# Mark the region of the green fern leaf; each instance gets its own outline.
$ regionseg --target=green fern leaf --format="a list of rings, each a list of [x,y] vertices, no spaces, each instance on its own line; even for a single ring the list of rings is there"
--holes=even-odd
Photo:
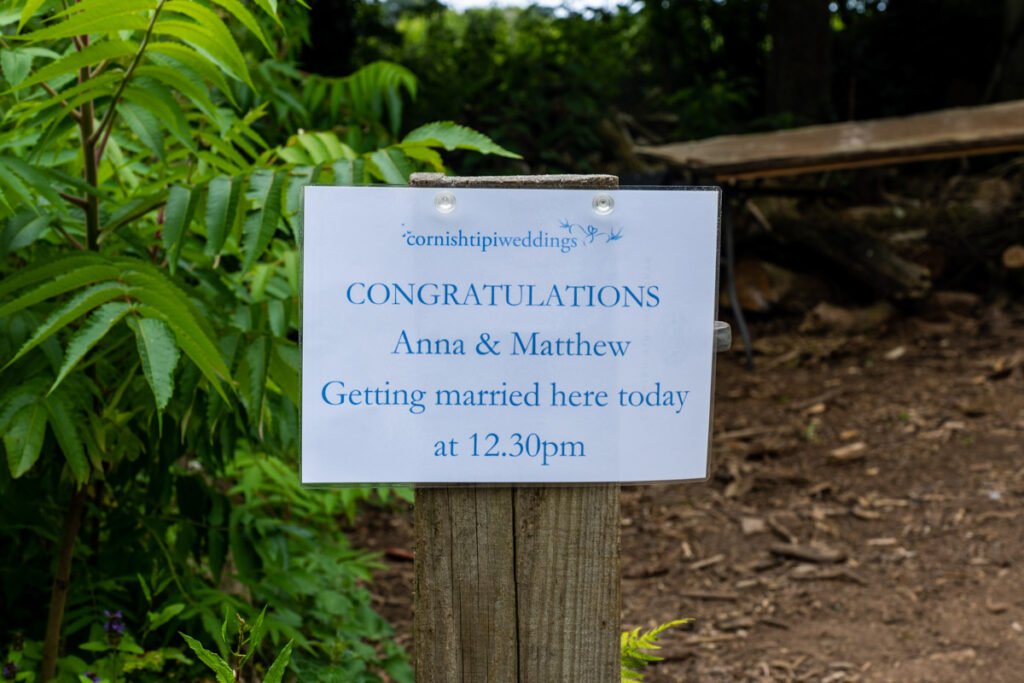
[[[193,3],[174,5],[174,11],[196,16],[213,17],[209,24],[182,20],[159,20],[152,33],[176,38],[191,46],[215,64],[228,76],[241,81],[254,88],[245,60],[234,39],[222,21],[211,11]]]
[[[257,20],[248,9],[237,0],[211,0],[216,4],[222,7],[241,23],[260,40],[268,53],[273,54],[274,49]]]
[[[172,275],[176,272],[177,263],[187,230],[192,221],[196,207],[198,191],[178,186],[170,188],[165,211],[165,220],[162,235],[163,245],[167,253],[167,258],[169,269]]]
[[[86,322],[69,340],[62,365],[55,380],[49,390],[51,394],[85,356],[131,309],[131,304],[120,302],[111,302],[101,306],[94,311]]]
[[[130,30],[145,30],[149,20],[140,13],[153,9],[156,4],[155,0],[82,0],[57,16],[63,20],[33,32],[25,34],[20,38],[33,42],[52,41],[82,35],[109,33]]]
[[[660,649],[659,636],[668,629],[689,623],[693,619],[681,619],[664,623],[642,634],[640,628],[636,628],[631,631],[621,632],[620,644],[621,666],[622,681],[644,681],[643,676],[640,672],[650,663],[662,661],[662,657],[643,651]]]
[[[392,147],[384,149],[377,150],[370,155],[371,170],[376,170],[378,176],[387,183],[393,185],[407,185],[410,176],[414,169],[410,160],[400,149]]]
[[[39,459],[43,443],[47,421],[47,412],[43,402],[37,400],[23,407],[13,415],[3,435],[4,446],[7,452],[8,466],[12,477],[16,479],[24,475]]]
[[[139,138],[160,160],[164,160],[164,137],[158,118],[151,112],[130,102],[122,102],[116,106],[118,113],[128,126]]]
[[[243,180],[235,178],[222,176],[212,179],[208,186],[205,219],[207,234],[206,254],[212,256],[220,252],[228,235],[236,223],[243,185]]]
[[[66,74],[76,73],[79,69],[108,61],[131,56],[138,50],[138,46],[134,41],[110,40],[92,44],[80,51],[72,52],[40,68],[30,77],[18,85],[14,90],[49,81]]]
[[[410,132],[402,141],[402,145],[417,144],[435,147],[442,147],[447,150],[464,149],[478,152],[484,154],[492,154],[504,157],[518,159],[522,156],[509,151],[493,142],[490,138],[483,134],[450,121],[441,121],[426,124]]]
[[[336,162],[331,167],[334,174],[334,183],[338,185],[362,185],[368,182],[366,174],[366,162],[362,159],[355,159],[351,160],[344,160]]]
[[[237,104],[234,99],[232,90],[219,67],[201,54],[181,43],[166,41],[151,41],[147,47],[147,53],[151,59],[154,54],[167,57],[200,76],[208,81],[230,100],[232,104]]]
[[[267,379],[269,358],[271,347],[268,339],[264,336],[260,336],[251,342],[245,349],[245,358],[248,371],[248,378],[247,407],[251,423],[255,425],[259,423],[261,414],[263,400]]]
[[[75,276],[80,279],[70,281],[67,287],[51,293],[43,292],[41,296],[15,308],[0,307],[0,319],[24,307],[97,280],[115,277],[119,271],[108,263],[103,257],[93,253],[81,253],[41,262],[31,267],[24,269],[4,278],[0,283],[0,297],[41,282],[50,281],[62,276]],[[82,269],[100,266],[98,271],[89,271],[88,275],[81,274]]]
[[[77,426],[78,421],[75,417],[70,402],[62,391],[48,396],[44,400],[51,429],[55,436],[74,479],[80,484],[86,482],[89,476],[89,467],[82,439]]]
[[[100,305],[124,295],[126,291],[125,286],[118,282],[102,282],[82,291],[55,310],[25,343],[8,363],[3,367],[5,368],[20,359],[27,353],[73,321]]]
[[[163,411],[173,395],[174,386],[173,375],[179,359],[179,350],[172,330],[163,320],[152,318],[130,318],[128,322],[136,337],[139,356],[144,375],[153,392],[158,410]]]
[[[242,250],[244,258],[243,270],[249,270],[270,243],[281,217],[284,185],[287,177],[285,173],[256,173],[251,180],[251,188],[255,190],[255,198],[261,206],[258,210],[247,217],[244,225]]]

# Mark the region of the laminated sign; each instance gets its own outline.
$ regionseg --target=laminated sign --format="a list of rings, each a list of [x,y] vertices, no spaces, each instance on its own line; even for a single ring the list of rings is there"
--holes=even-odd
[[[717,189],[641,190],[596,190],[358,187],[308,187],[304,196],[301,420],[302,481],[306,484],[402,483],[579,483],[705,479],[712,406],[720,196]]]

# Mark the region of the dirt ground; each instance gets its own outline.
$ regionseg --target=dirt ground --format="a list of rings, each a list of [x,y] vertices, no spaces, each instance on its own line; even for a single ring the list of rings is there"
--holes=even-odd
[[[754,324],[757,369],[748,373],[737,354],[722,355],[718,365],[712,477],[707,483],[626,487],[622,494],[622,627],[647,626],[683,616],[696,618],[689,630],[669,631],[663,639],[665,661],[650,668],[647,681],[781,681],[925,683],[953,681],[1024,682],[1024,339],[1024,306],[974,304],[953,296],[959,310],[926,310],[869,333],[813,336],[796,332],[800,321],[776,320]],[[401,641],[411,649],[412,541],[410,515],[374,514],[354,533],[356,542],[384,552],[387,565],[373,585],[378,609],[395,624]]]

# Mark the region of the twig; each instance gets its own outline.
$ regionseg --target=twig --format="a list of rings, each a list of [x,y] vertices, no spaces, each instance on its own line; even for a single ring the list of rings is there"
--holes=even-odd
[[[104,130],[112,127],[114,118],[116,114],[116,108],[132,76],[142,59],[145,50],[151,37],[157,20],[166,0],[161,0],[156,7],[141,41],[138,49],[127,69],[112,98],[107,111],[99,126],[93,133],[90,143],[95,144],[105,135]]]
[[[84,250],[87,248],[73,236],[69,233],[66,230],[60,223],[56,223],[55,226],[56,228],[66,240],[76,248],[80,250]]]
[[[87,490],[84,486],[73,493],[66,515],[62,537],[58,547],[57,566],[51,593],[51,600],[43,649],[41,669],[41,680],[48,681],[55,676],[59,650],[61,630],[70,581],[74,549],[84,515]]]
[[[83,198],[76,196],[70,194],[62,191],[58,193],[63,199],[74,205],[84,209],[88,207],[88,202]]]

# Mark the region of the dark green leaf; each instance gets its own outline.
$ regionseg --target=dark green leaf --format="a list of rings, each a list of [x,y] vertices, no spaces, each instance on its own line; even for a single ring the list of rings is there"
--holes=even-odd
[[[178,346],[171,328],[162,320],[154,318],[145,318],[137,319],[131,318],[128,322],[136,337],[139,356],[145,377],[153,392],[158,410],[163,411],[173,395],[174,385],[173,376],[179,357]]]
[[[0,283],[0,298],[31,285],[64,276],[75,276],[73,280],[64,280],[65,286],[58,286],[58,292],[46,293],[52,290],[47,290],[38,297],[33,296],[29,302],[12,309],[6,306],[0,309],[0,319],[15,311],[61,293],[98,280],[117,276],[118,270],[110,265],[103,257],[92,253],[83,253],[40,262],[4,278]],[[83,268],[101,266],[100,270],[94,270],[82,273]],[[107,277],[98,277],[98,274],[108,274],[113,273]]]
[[[332,166],[335,178],[334,181],[336,185],[362,185],[367,183],[365,165],[364,159],[355,159],[351,160],[343,160],[335,162]]]
[[[390,148],[377,150],[370,155],[370,160],[382,180],[391,185],[407,185],[409,177],[414,169],[412,164],[403,152],[397,148]]]
[[[3,230],[2,242],[0,242],[0,255],[15,251],[31,244],[39,238],[50,224],[52,217],[48,215],[40,215],[27,220],[16,221],[12,219],[8,224],[7,229]]]
[[[51,393],[58,387],[67,375],[84,357],[110,330],[119,321],[124,317],[131,308],[131,304],[123,302],[112,302],[99,307],[95,310],[84,325],[73,335],[69,342],[64,356],[64,360],[57,377],[50,389]]]
[[[121,102],[116,109],[128,126],[151,151],[160,159],[164,160],[164,137],[159,121],[152,112],[130,102]]]
[[[47,414],[44,404],[40,399],[24,407],[15,414],[3,435],[4,446],[7,452],[8,466],[12,477],[18,478],[27,473],[39,458],[44,440]]]
[[[118,282],[102,282],[82,291],[52,312],[45,321],[25,343],[17,353],[4,367],[9,366],[44,341],[70,323],[100,305],[125,294],[126,290],[125,286]]]
[[[267,378],[269,356],[271,347],[268,338],[264,336],[260,336],[248,344],[245,350],[245,357],[248,370],[248,411],[251,424],[255,425],[260,422],[261,410]]]
[[[208,668],[214,672],[217,678],[218,683],[234,683],[234,673],[228,664],[218,655],[206,649],[195,639],[187,635],[182,633],[182,636],[190,648]]]
[[[122,30],[144,30],[149,22],[141,13],[152,9],[156,4],[150,0],[84,0],[73,5],[65,12],[66,18],[62,21],[48,25],[44,28],[24,35],[23,38],[35,42],[48,41],[96,33],[115,33]]]
[[[255,190],[257,202],[261,204],[260,208],[246,218],[243,235],[243,269],[248,271],[269,245],[281,218],[283,189],[287,175],[280,172],[274,173],[262,173],[254,175],[250,186]]]
[[[242,193],[243,183],[241,179],[220,176],[210,181],[208,188],[205,219],[207,231],[206,255],[212,256],[220,252],[230,231],[235,224],[238,214],[238,207]]]
[[[522,158],[517,154],[509,151],[493,142],[490,138],[483,134],[450,121],[441,121],[426,124],[412,131],[403,140],[401,144],[418,143],[430,146],[440,146],[447,150],[464,149],[511,158]]]
[[[167,260],[171,275],[176,271],[177,263],[187,230],[192,221],[196,207],[198,191],[178,186],[170,188],[165,211],[165,218],[162,236],[163,245],[167,253]]]
[[[39,83],[50,81],[60,76],[75,73],[81,68],[132,55],[138,50],[138,45],[132,41],[112,40],[93,43],[80,51],[74,51],[40,68],[30,77],[19,85],[19,89]]]
[[[80,484],[85,483],[89,476],[89,466],[86,456],[81,436],[78,430],[78,421],[74,415],[70,402],[63,392],[51,393],[44,401],[49,418],[50,426],[64,455],[65,459],[74,478]]]
[[[281,683],[291,655],[293,646],[293,641],[289,641],[280,653],[268,670],[264,679],[264,683]]]
[[[0,52],[0,68],[2,68],[4,78],[12,88],[18,86],[24,82],[31,69],[33,59],[32,55],[20,50],[10,49],[6,49]]]

